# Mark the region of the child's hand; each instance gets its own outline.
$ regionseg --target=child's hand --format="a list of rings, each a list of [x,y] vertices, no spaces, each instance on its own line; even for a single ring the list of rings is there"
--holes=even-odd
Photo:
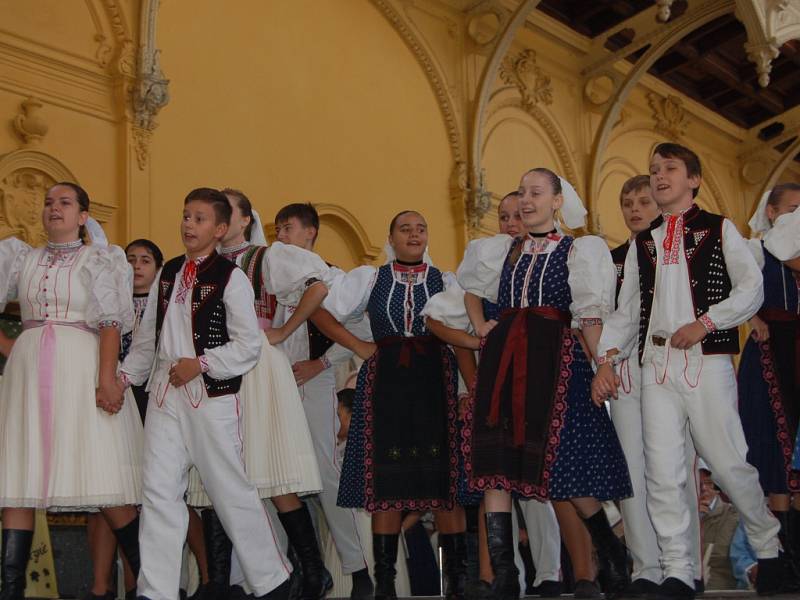
[[[106,382],[101,381],[98,388],[96,388],[96,406],[111,414],[115,414],[121,410],[124,400],[123,392],[124,388],[115,380],[111,380]]]
[[[286,336],[282,327],[275,328],[270,328],[266,330],[266,335],[270,345],[274,346],[279,344],[286,340]]]
[[[485,338],[497,324],[497,320],[491,319],[486,321],[481,325],[479,325],[476,331],[477,338]]]
[[[603,405],[604,401],[610,396],[617,400],[618,396],[618,388],[620,384],[620,379],[615,373],[612,365],[609,361],[599,366],[591,385],[591,394],[592,400],[598,407]]]
[[[292,369],[297,385],[303,385],[321,373],[324,369],[324,364],[318,359],[310,360],[299,361],[292,365]]]
[[[770,334],[768,325],[761,319],[757,316],[753,316],[750,320],[749,323],[752,329],[751,336],[758,342],[765,342],[769,340]]]
[[[179,387],[187,383],[202,373],[202,368],[199,358],[182,358],[170,368],[169,375],[169,383],[175,387]]]
[[[699,321],[695,321],[683,326],[676,331],[671,337],[671,347],[681,350],[687,350],[704,339],[707,334],[706,327]]]

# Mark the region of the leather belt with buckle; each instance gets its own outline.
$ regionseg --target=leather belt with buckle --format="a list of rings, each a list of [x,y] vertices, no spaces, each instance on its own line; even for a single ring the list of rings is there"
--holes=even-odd
[[[662,347],[666,345],[667,338],[663,337],[654,335],[650,337],[654,346]]]

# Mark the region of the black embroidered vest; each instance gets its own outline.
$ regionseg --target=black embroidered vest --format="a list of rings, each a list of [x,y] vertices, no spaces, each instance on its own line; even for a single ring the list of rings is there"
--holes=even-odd
[[[259,319],[265,319],[271,321],[274,317],[277,306],[277,300],[275,296],[267,293],[266,288],[263,284],[263,259],[264,255],[267,250],[267,246],[252,246],[243,253],[241,267],[244,271],[253,286],[255,297],[255,308],[256,314]]]
[[[223,294],[232,273],[238,267],[215,252],[198,265],[196,279],[191,298],[192,330],[192,339],[197,357],[203,355],[206,349],[214,348],[225,344],[230,340],[227,329],[226,310],[223,301]],[[185,261],[184,255],[169,260],[163,267],[159,282],[156,324],[156,347],[157,349],[166,312],[170,303],[177,276]],[[204,373],[203,377],[208,396],[213,397],[238,393],[243,377],[239,376],[226,380],[217,380]]]
[[[611,250],[612,260],[616,270],[617,278],[615,300],[615,306],[618,301],[619,295],[624,277],[624,267],[626,258],[630,245],[630,241],[626,241],[625,243]]]
[[[684,213],[683,250],[688,266],[692,299],[696,318],[708,312],[709,307],[728,298],[732,289],[732,283],[728,274],[722,248],[722,232],[724,217],[701,210],[696,205]],[[654,295],[658,257],[652,231],[663,223],[663,217],[659,217],[651,225],[649,229],[638,234],[636,238],[640,291],[639,359],[642,363],[646,335],[648,331]],[[703,354],[735,354],[739,352],[738,327],[723,330],[718,330],[708,334],[701,343]]]

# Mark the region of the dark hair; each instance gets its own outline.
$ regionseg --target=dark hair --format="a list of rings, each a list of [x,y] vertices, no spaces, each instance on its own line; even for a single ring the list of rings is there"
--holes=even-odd
[[[342,405],[345,409],[352,413],[354,400],[355,396],[355,390],[351,388],[344,388],[337,393],[337,399],[338,403]]]
[[[226,187],[220,191],[227,196],[236,198],[237,205],[243,216],[251,218],[244,232],[245,239],[250,241],[252,229],[255,223],[253,212],[252,205],[249,199],[242,191],[232,188]]]
[[[530,173],[538,173],[544,175],[549,179],[554,195],[562,194],[561,178],[556,173],[549,169],[542,167],[537,167],[529,170],[523,174],[523,178]]]
[[[519,196],[519,192],[515,190],[504,195],[500,200],[498,204],[498,213],[500,210],[503,202],[507,199],[511,197],[517,197]]]
[[[671,158],[680,160],[685,164],[688,178],[693,176],[702,177],[702,170],[700,160],[696,153],[690,149],[679,144],[671,143],[662,143],[657,145],[653,152],[653,156],[657,154],[664,158]],[[699,192],[699,187],[692,190],[693,199],[697,196]]]
[[[316,241],[319,232],[320,224],[319,216],[314,206],[310,203],[292,203],[281,208],[276,215],[275,220],[276,224],[287,221],[291,218],[297,218],[304,227],[313,227],[317,230],[313,241]]]
[[[403,216],[407,214],[416,214],[424,219],[424,217],[418,211],[414,210],[405,210],[398,213],[394,216],[390,222],[389,229],[389,235],[391,235],[396,225],[398,219]]]
[[[156,268],[161,268],[164,260],[162,251],[160,249],[155,243],[148,239],[141,238],[132,241],[125,247],[125,253],[127,254],[131,248],[140,247],[145,249],[152,255],[156,265]]]
[[[88,194],[84,188],[73,182],[63,181],[54,184],[48,188],[47,192],[58,186],[68,187],[74,192],[81,212],[89,212],[90,200]],[[79,236],[84,242],[87,238],[87,234],[85,226],[79,226]]]
[[[646,187],[649,188],[651,184],[649,175],[636,175],[625,181],[621,189],[619,199],[621,206],[623,198],[626,194],[638,192]]]
[[[231,205],[226,195],[220,191],[212,188],[201,187],[193,190],[187,195],[184,201],[184,205],[194,201],[200,201],[205,203],[211,205],[214,210],[217,224],[225,223],[230,224],[232,209]]]
[[[800,192],[800,184],[792,182],[780,184],[773,187],[767,200],[767,204],[773,207],[777,207],[780,203],[785,192],[792,191],[796,191]]]

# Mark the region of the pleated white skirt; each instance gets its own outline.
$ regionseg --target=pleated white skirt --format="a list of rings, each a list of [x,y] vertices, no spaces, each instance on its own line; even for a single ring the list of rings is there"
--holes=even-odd
[[[15,343],[0,384],[0,506],[72,510],[141,503],[141,461],[143,441],[143,428],[135,403],[127,398],[121,411],[112,416],[96,406],[95,394],[98,372],[98,340],[95,334],[79,328],[65,325],[49,325],[23,331]],[[43,336],[48,329],[50,349],[49,361],[41,356]]]
[[[288,358],[283,351],[271,346],[264,334],[261,356],[256,366],[244,376],[240,393],[243,410],[243,455],[246,471],[251,482],[258,488],[260,497],[265,499],[290,493],[304,495],[318,493],[323,488],[311,437],[302,403]],[[205,507],[211,504],[204,490],[197,469],[191,468],[186,501],[190,506]]]

